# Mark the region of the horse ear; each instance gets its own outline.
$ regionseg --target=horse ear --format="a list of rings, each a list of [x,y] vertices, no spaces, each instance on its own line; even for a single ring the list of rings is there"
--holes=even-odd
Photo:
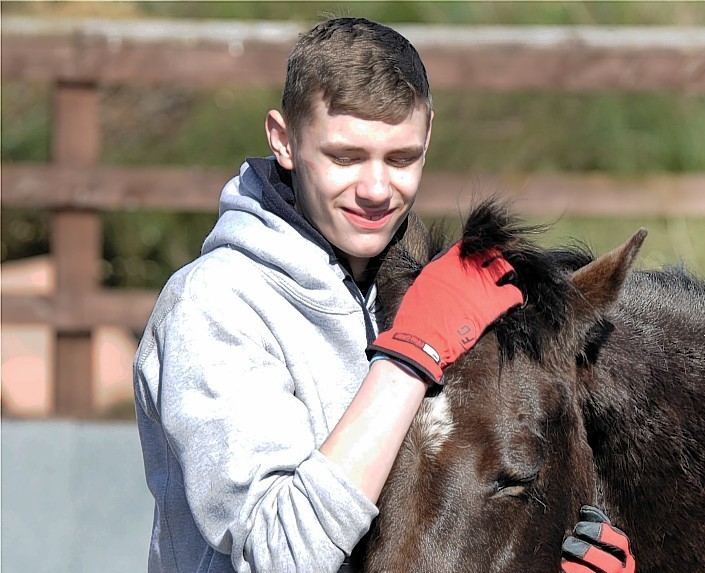
[[[390,325],[403,296],[421,269],[430,260],[431,238],[430,233],[422,221],[412,210],[409,214],[407,228],[402,238],[391,246],[378,272],[376,280],[378,286],[379,298]]]
[[[575,289],[573,304],[576,319],[583,325],[586,331],[594,325],[600,318],[617,300],[624,282],[629,273],[639,251],[647,234],[647,229],[641,228],[624,244],[574,272],[571,278],[571,282]]]
[[[397,247],[405,249],[411,257],[423,264],[428,263],[431,239],[429,231],[422,221],[415,212],[410,211],[408,217],[408,225],[407,230]]]

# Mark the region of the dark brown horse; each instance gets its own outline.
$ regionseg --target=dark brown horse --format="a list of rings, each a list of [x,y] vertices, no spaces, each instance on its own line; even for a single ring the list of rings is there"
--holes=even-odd
[[[638,271],[630,269],[646,233],[641,230],[621,247],[596,259],[580,248],[541,250],[528,239],[532,229],[520,227],[502,206],[488,201],[472,212],[462,235],[465,253],[496,246],[514,266],[528,303],[497,322],[470,351],[447,370],[444,390],[424,402],[408,434],[381,497],[379,517],[371,532],[365,570],[371,573],[453,572],[492,573],[558,572],[563,537],[577,521],[581,503],[599,505],[630,537],[640,573],[705,572],[705,284],[681,270]],[[394,248],[379,274],[380,292],[389,315],[393,315],[406,288],[437,250],[421,226],[412,224],[405,240]]]

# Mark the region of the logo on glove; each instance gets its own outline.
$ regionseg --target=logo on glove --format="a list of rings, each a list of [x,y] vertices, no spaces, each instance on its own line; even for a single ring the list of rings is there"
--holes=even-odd
[[[394,339],[411,344],[421,350],[433,359],[438,364],[440,364],[441,360],[437,351],[423,340],[415,335],[404,333],[395,333],[393,336]]]
[[[457,334],[461,337],[460,342],[466,350],[471,347],[473,342],[475,341],[475,337],[471,335],[474,329],[469,325],[464,325],[456,330]]]

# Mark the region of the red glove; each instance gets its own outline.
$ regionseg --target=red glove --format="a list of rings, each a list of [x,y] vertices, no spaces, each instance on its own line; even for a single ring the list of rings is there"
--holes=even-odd
[[[562,573],[592,573],[596,571],[602,573],[634,573],[636,568],[635,560],[631,552],[628,538],[621,530],[611,525],[610,521],[603,512],[593,506],[582,506],[580,513],[581,520],[573,530],[573,535],[566,538],[563,543],[563,557],[561,567]]]
[[[520,290],[512,284],[498,285],[513,269],[497,250],[492,249],[464,257],[460,256],[460,243],[456,243],[446,252],[426,265],[405,294],[390,329],[380,334],[369,349],[382,352],[419,370],[431,380],[440,384],[444,368],[455,361],[463,353],[473,347],[487,326],[515,306],[523,304],[523,296]]]

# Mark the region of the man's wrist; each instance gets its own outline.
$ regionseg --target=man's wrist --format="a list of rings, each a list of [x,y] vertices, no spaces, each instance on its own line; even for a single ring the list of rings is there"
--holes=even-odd
[[[434,381],[429,379],[427,375],[419,369],[410,364],[381,351],[376,351],[370,360],[370,367],[375,361],[384,360],[390,362],[408,374],[414,377],[428,385],[432,385]]]

